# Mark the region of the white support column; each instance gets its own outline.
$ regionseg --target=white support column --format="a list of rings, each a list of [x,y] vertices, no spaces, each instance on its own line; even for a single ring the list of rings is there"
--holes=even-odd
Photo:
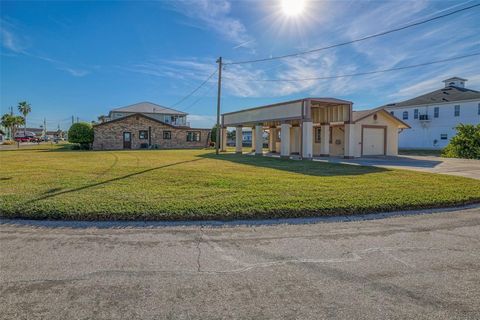
[[[253,127],[251,133],[251,152],[255,153],[255,127]]]
[[[263,155],[263,125],[260,124],[255,126],[255,155]]]
[[[277,130],[275,127],[271,127],[269,130],[269,152],[273,152],[272,153],[276,152],[276,146],[277,134]]]
[[[302,158],[305,159],[312,159],[313,153],[313,125],[312,121],[304,121],[302,125]]]
[[[322,124],[321,127],[321,135],[320,152],[320,156],[329,156],[330,152],[329,150],[330,132],[330,125],[328,124]]]
[[[290,158],[290,131],[291,125],[287,123],[282,123],[281,126],[281,144],[280,153],[282,158]]]
[[[222,127],[221,130],[221,152],[226,152],[227,144],[227,129],[226,127]]]
[[[236,147],[235,149],[236,153],[241,154],[242,152],[243,135],[243,131],[241,126],[237,127],[236,128]]]
[[[354,124],[345,124],[345,130],[344,135],[345,133],[344,146],[344,158],[345,158],[349,159],[354,158],[355,150],[354,126]]]

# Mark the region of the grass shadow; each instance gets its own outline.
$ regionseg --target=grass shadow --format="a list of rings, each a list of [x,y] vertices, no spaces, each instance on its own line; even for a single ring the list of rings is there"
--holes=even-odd
[[[214,153],[205,153],[207,154],[198,155],[198,157],[232,162],[240,164],[253,166],[286,171],[301,174],[315,176],[347,176],[368,174],[389,171],[391,169],[366,166],[340,164],[334,163],[325,163],[313,161],[299,160],[282,159],[266,156],[259,156],[241,155],[230,153],[224,153],[217,155]]]
[[[66,190],[58,192],[52,189],[42,196],[25,202],[24,204],[29,204],[38,201],[47,199],[61,195],[66,194],[72,193],[80,191],[94,187],[105,185],[114,182],[153,171],[182,164],[186,163],[195,162],[203,159],[193,159],[164,165],[143,170],[135,172],[122,176],[102,181],[85,185],[77,188],[71,189]]]

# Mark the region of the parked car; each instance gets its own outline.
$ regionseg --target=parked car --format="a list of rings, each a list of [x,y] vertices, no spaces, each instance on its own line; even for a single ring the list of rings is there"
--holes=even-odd
[[[15,141],[25,142],[29,142],[33,141],[33,142],[37,141],[38,138],[36,136],[33,132],[25,132],[27,133],[19,132],[15,137]]]

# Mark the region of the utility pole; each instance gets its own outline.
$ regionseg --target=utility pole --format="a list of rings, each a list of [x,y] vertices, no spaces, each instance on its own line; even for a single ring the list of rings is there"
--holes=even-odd
[[[217,61],[218,65],[218,83],[217,104],[217,113],[216,134],[216,141],[215,146],[217,155],[219,154],[220,140],[220,115],[221,95],[221,83],[222,63],[222,57],[219,57]]]
[[[44,140],[47,134],[46,119],[47,118],[44,118],[43,127],[43,136]]]
[[[13,106],[11,106],[10,109],[10,115],[13,116]]]
[[[79,117],[77,115],[76,120],[76,122],[79,123]]]
[[[71,122],[72,126],[74,123],[74,117],[72,114]]]

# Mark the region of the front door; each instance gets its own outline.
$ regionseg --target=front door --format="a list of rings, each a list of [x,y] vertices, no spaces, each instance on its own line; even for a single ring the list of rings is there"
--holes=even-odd
[[[123,148],[126,149],[131,149],[131,132],[124,132],[123,135]]]

